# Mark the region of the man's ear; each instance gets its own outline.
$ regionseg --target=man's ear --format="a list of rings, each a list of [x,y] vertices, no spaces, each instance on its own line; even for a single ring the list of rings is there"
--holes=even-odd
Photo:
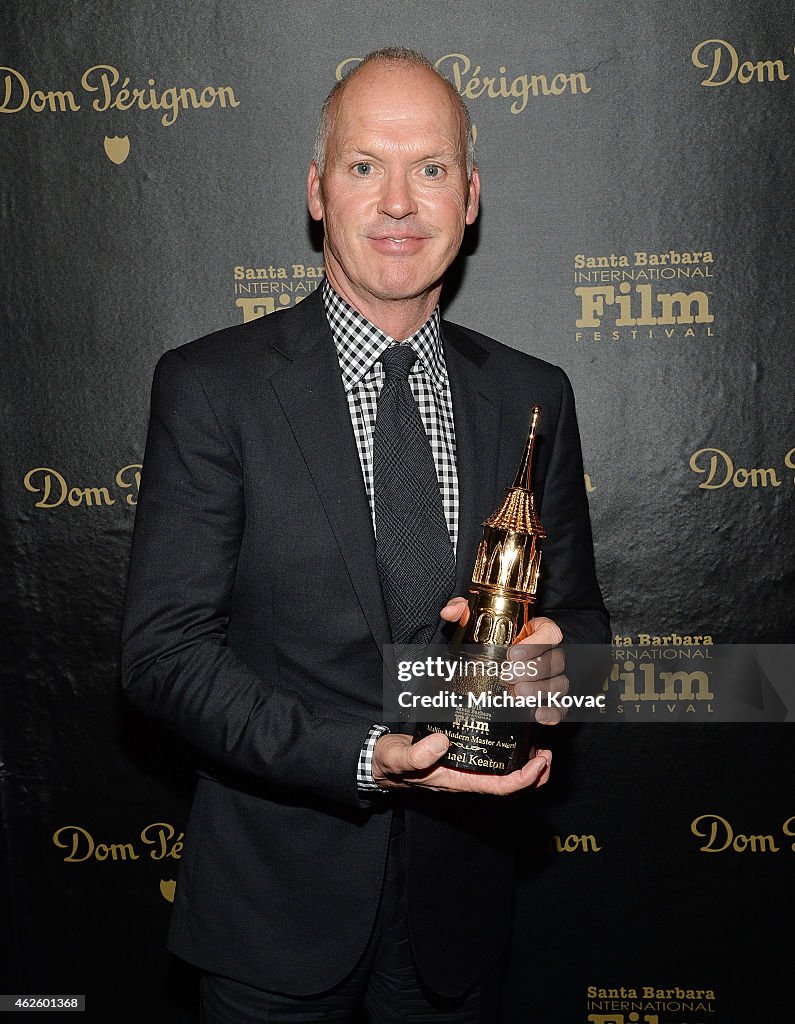
[[[307,182],[307,204],[310,215],[315,221],[322,221],[323,217],[323,210],[321,184],[321,179],[316,165],[313,160],[309,167]]]
[[[469,183],[469,194],[467,204],[465,222],[468,225],[473,224],[477,217],[479,211],[480,181],[478,168],[474,166]]]

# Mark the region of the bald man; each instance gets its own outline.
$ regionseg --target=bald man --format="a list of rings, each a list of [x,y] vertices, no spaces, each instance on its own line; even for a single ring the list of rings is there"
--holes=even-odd
[[[379,558],[374,440],[380,397],[396,351],[412,350],[404,371],[430,447],[451,574],[424,628],[438,639],[466,613],[465,594],[483,519],[496,507],[521,453],[531,406],[543,405],[545,422],[534,475],[541,516],[549,535],[534,645],[555,652],[562,640],[608,642],[609,623],[597,584],[574,403],[569,381],[560,369],[440,319],[439,300],[444,276],[478,214],[480,187],[466,108],[454,88],[417,52],[392,47],[371,54],[332,90],[324,104],[307,185],[309,214],[323,223],[326,281],[311,297],[279,315],[239,325],[166,353],[157,364],[130,570],[123,642],[123,682],[129,698],[188,739],[198,751],[198,783],[188,825],[168,948],[200,969],[203,1022],[372,1020],[475,1022],[494,1009],[482,985],[497,976],[510,925],[515,857],[515,795],[546,784],[552,756],[546,748],[509,776],[473,775],[440,765],[448,741],[437,733],[418,742],[386,727],[381,702],[382,648],[394,638]],[[545,672],[559,686],[562,659],[548,658]]]

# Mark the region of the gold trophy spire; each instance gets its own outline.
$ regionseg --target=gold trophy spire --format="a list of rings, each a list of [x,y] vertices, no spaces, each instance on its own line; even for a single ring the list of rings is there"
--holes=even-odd
[[[534,406],[523,456],[512,487],[508,489],[501,505],[483,524],[484,532],[478,551],[472,578],[469,622],[462,632],[461,643],[511,644],[524,623],[527,606],[535,600],[541,557],[540,542],[546,535],[535,508],[535,499],[531,487],[531,474],[537,428],[541,413],[540,406]]]
[[[513,484],[514,488],[520,487],[531,492],[531,472],[537,426],[541,413],[541,406],[534,405],[531,411],[531,422],[522,462],[518,470]]]

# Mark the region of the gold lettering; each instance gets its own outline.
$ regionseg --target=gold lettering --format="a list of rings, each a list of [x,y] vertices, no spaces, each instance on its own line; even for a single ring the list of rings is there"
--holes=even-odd
[[[96,92],[101,90],[101,95],[92,101],[92,109],[101,112],[109,109],[112,103],[111,89],[119,82],[119,72],[115,67],[108,65],[95,65],[85,71],[81,79],[82,88],[88,92]],[[99,84],[95,84],[92,78],[94,72],[98,72]]]
[[[749,851],[754,853],[779,852],[779,848],[775,843],[773,835],[745,835],[738,833],[735,837],[733,844],[733,849],[737,852],[744,852]]]
[[[795,836],[795,816],[791,816],[782,824],[782,830],[786,836],[791,837]],[[795,853],[795,843],[793,843],[790,848]]]
[[[263,296],[255,298],[239,298],[235,300],[237,306],[241,308],[243,312],[243,321],[244,323],[268,314],[273,313],[276,309],[276,304],[275,299],[271,296]]]
[[[552,79],[550,86],[551,93],[555,95],[560,95],[566,91],[569,86],[569,76],[558,72]]]
[[[134,107],[143,110],[162,110],[161,123],[167,127],[174,124],[181,109],[207,109],[217,104],[224,108],[228,106],[234,108],[240,105],[231,86],[204,86],[198,94],[194,87],[169,87],[158,93],[154,78],[148,79],[148,90],[136,87],[131,89],[129,77],[125,77],[119,86],[121,75],[116,67],[100,64],[87,69],[82,76],[81,85],[85,91],[98,94],[92,102],[93,109],[101,112],[109,109],[128,110]]]
[[[145,827],[141,833],[141,839],[145,844],[156,847],[150,851],[150,858],[154,860],[161,860],[167,857],[179,860],[183,847],[184,831],[177,834],[173,826],[168,823],[156,822]],[[173,840],[176,834],[176,841]]]
[[[73,863],[84,862],[92,857],[96,860],[104,861],[109,858],[114,861],[139,859],[131,844],[96,844],[91,834],[81,827],[69,825],[56,830],[52,838],[55,845],[60,848],[70,850],[64,858],[64,862]]]
[[[729,846],[733,838],[733,829],[726,819],[718,815],[702,815],[691,821],[691,831],[694,836],[707,839],[707,843],[699,848],[700,852],[724,852]],[[709,823],[709,832],[701,831],[701,822]],[[717,847],[716,843],[720,835],[723,839],[723,843]]]
[[[129,78],[125,77],[122,88],[116,94],[113,105],[115,109],[124,110],[130,109],[135,103],[135,98],[131,96],[129,88]]]
[[[709,313],[709,301],[707,295],[701,291],[696,291],[688,294],[681,292],[670,294],[661,293],[657,297],[662,309],[663,314],[656,322],[663,323],[694,323],[694,318],[691,311],[692,304],[696,302],[698,306],[698,312],[695,318],[695,323],[710,323],[714,322],[714,316]],[[679,304],[679,315],[674,320],[673,309],[675,303]],[[649,285],[637,287],[645,287],[650,289]]]
[[[766,468],[752,468],[749,474],[752,487],[780,486],[781,482],[778,478],[774,468],[770,467]]]
[[[604,313],[605,299],[610,306],[615,300],[615,289],[611,286],[603,287],[581,287],[575,288],[575,293],[581,300],[581,316],[576,322],[576,327],[599,327]]]
[[[2,99],[0,103],[0,113],[18,113],[28,106],[35,114],[47,110],[54,112],[78,111],[80,109],[71,90],[31,90],[25,77],[16,68],[0,67],[0,72],[6,72],[4,79]],[[15,100],[15,92],[19,92],[19,99]]]
[[[638,696],[638,701],[657,701],[660,699],[657,693],[655,683],[655,666],[647,661],[639,665],[640,670],[643,676],[644,685],[644,689]]]
[[[52,469],[44,467],[38,467],[28,471],[23,480],[24,488],[33,493],[43,492],[41,499],[35,503],[35,507],[44,508],[56,508],[66,500],[67,490],[67,483],[61,474]],[[58,497],[54,501],[50,501],[52,491],[53,481],[59,487]],[[44,474],[40,486],[36,481],[38,474]]]
[[[17,113],[24,109],[29,102],[30,94],[28,83],[22,74],[13,68],[2,66],[0,72],[7,72],[4,81],[4,91],[2,103],[0,105],[0,112],[5,113]],[[17,106],[13,107],[10,106],[14,90],[14,82],[18,83],[21,89],[21,98]]]
[[[108,487],[86,487],[81,490],[76,488],[72,489],[81,497],[78,503],[84,503],[88,506],[113,505],[116,501],[110,497]]]
[[[779,852],[780,848],[776,845],[772,835],[746,835],[734,832],[732,825],[720,815],[704,814],[691,821],[691,831],[694,836],[707,840],[705,844],[699,848],[700,852],[719,853],[724,852],[730,848],[735,852],[741,853],[750,851],[754,853]],[[702,822],[709,827],[702,830]]]
[[[615,305],[619,306],[619,315],[615,322],[617,326],[654,326],[658,324],[709,323],[714,322],[714,316],[709,313],[709,301],[706,293],[699,291],[689,293],[679,292],[670,294],[661,292],[656,297],[661,307],[661,316],[655,317],[652,304],[654,297],[651,284],[637,284],[634,291],[640,298],[640,314],[636,319],[632,315],[631,285],[625,281],[619,285],[618,296],[613,285],[590,287],[577,287],[574,292],[581,300],[580,316],[575,323],[576,327],[599,328],[606,306]],[[694,302],[698,307],[696,316],[691,315]],[[678,315],[673,315],[678,305]],[[635,253],[636,258],[645,254]]]
[[[104,508],[115,505],[117,500],[111,496],[107,486],[70,487],[62,474],[50,467],[36,467],[25,474],[23,481],[25,489],[40,496],[34,507],[50,509],[57,508],[65,503],[72,507]],[[125,497],[126,504],[136,506],[140,480],[141,464],[130,464],[121,468],[115,475],[115,485],[130,492]]]
[[[125,496],[126,503],[132,506],[137,505],[137,498],[140,485],[142,464],[130,464],[123,467],[116,473],[115,480],[116,485],[121,488],[130,490],[132,492]]]
[[[634,669],[629,665],[626,671],[619,674],[619,665],[614,665],[611,670],[611,681],[623,680],[624,688],[620,699],[623,701],[636,701],[640,699],[635,689],[635,678]]]
[[[569,77],[571,84],[571,90],[573,94],[577,94],[578,91],[584,94],[590,93],[593,89],[587,84],[587,80],[584,72],[573,72]]]
[[[64,862],[81,862],[90,858],[94,851],[94,842],[92,836],[84,829],[78,826],[64,826],[56,831],[52,836],[54,844],[60,848],[65,849],[70,846],[70,853],[64,858]],[[71,844],[61,839],[64,832],[71,840]],[[85,850],[81,857],[77,854]]]
[[[100,113],[113,109],[125,111],[135,108],[142,110],[165,110],[160,122],[167,126],[173,125],[181,109],[201,109],[216,106],[235,108],[240,105],[232,87],[208,85],[202,88],[199,95],[194,87],[168,88],[158,95],[153,78],[148,79],[149,88],[131,87],[129,75],[122,78],[118,69],[112,65],[98,64],[85,70],[80,81],[83,91],[95,95],[91,102],[92,109]],[[28,106],[34,113],[78,111],[81,107],[71,89],[31,89],[24,75],[11,67],[0,67],[0,74],[5,72],[0,90],[0,113],[16,113]]]
[[[512,100],[509,107],[510,113],[519,114],[526,109],[530,95],[537,96],[560,95],[566,92],[574,94],[586,94],[591,91],[584,72],[555,73],[551,80],[543,74],[509,76],[507,67],[501,64],[497,75],[484,74],[481,64],[474,64],[465,53],[448,53],[437,59],[434,66],[438,72],[448,79],[457,91],[466,99],[476,99],[482,97],[494,100]],[[336,78],[340,81],[361,58],[351,57],[343,60],[336,67]]]
[[[240,106],[240,102],[236,97],[232,86],[220,86],[216,88],[216,96],[219,101],[220,106],[225,109],[228,103],[230,108],[236,108]]]
[[[515,102],[511,104],[510,109],[511,113],[517,114],[523,112],[526,108],[530,93],[530,85],[527,75],[523,74],[516,77],[512,83],[510,92],[511,96],[515,98]]]
[[[641,295],[641,314],[637,321],[638,326],[651,326],[656,325],[657,319],[652,313],[651,300],[652,302],[652,292],[651,285],[646,284],[636,285],[636,291]]]
[[[728,454],[719,449],[709,448],[704,448],[694,452],[689,461],[690,470],[696,473],[703,474],[706,470],[697,463],[700,456],[711,454],[707,479],[698,484],[699,489],[719,489],[726,485],[732,477],[734,470],[733,462]],[[726,472],[723,480],[717,483],[713,482],[720,464]]]
[[[578,835],[572,834],[563,838],[559,835],[554,835],[552,838],[554,850],[559,853],[570,853],[579,851],[586,852],[599,852],[602,848],[597,844],[596,837],[592,834],[588,834]]]
[[[474,69],[468,82],[463,86],[462,95],[467,99],[479,98],[484,88],[479,77],[481,66],[477,65]]]
[[[788,80],[790,76],[784,69],[783,61],[779,59],[774,60],[764,60],[757,62],[756,67],[759,82],[765,81],[764,72],[767,72],[767,81],[782,80]]]
[[[353,57],[345,59],[338,64],[335,70],[335,76],[337,81],[341,80],[348,71],[351,65],[355,65],[361,62],[362,58],[358,57]]]
[[[147,98],[145,89],[136,87],[132,91],[133,102],[140,110],[148,110],[152,109],[152,105]],[[148,81],[153,85],[153,80],[151,79]]]
[[[174,87],[169,87],[162,92],[160,96],[159,109],[163,109],[166,111],[161,118],[161,123],[165,126],[170,126],[174,124],[178,116],[179,110],[179,95],[178,90]]]
[[[112,844],[108,845],[100,843],[96,845],[94,853],[95,860],[104,861],[109,858],[114,861],[121,860],[135,860],[139,859],[138,855],[135,853],[131,844]]]
[[[471,61],[465,54],[452,53],[439,58],[434,65],[437,71],[448,77],[445,73],[445,65],[450,61],[451,80],[457,91],[462,92],[463,84],[463,74],[467,74],[471,66]]]
[[[701,86],[719,87],[727,84],[735,79],[744,86],[754,81],[761,83],[788,80],[790,76],[785,70],[782,59],[751,61],[745,60],[741,62],[736,48],[724,39],[707,39],[696,45],[691,54],[691,62],[698,68],[707,69],[710,52],[702,53],[706,48],[713,47],[711,54],[711,68],[706,78],[701,81]],[[707,57],[707,61],[702,60],[702,55]],[[720,72],[724,77],[717,79]]]
[[[615,299],[620,309],[620,315],[615,322],[616,326],[635,326],[637,322],[635,318],[631,316],[631,299],[628,294],[631,286],[626,282],[622,282],[619,286],[620,295]]]
[[[205,86],[202,90],[197,104],[203,108],[208,109],[214,106],[217,98],[215,89],[211,86]],[[195,93],[192,89],[191,91],[195,98]],[[194,107],[197,105],[195,102]]]
[[[738,57],[736,50],[731,44],[721,39],[708,39],[696,45],[691,54],[691,61],[697,68],[707,68],[707,63],[701,61],[700,57],[702,49],[711,45],[715,46],[712,56],[712,68],[709,74],[700,84],[704,86],[721,86],[732,80],[737,71]],[[723,60],[723,47],[725,47],[730,60],[729,71],[724,79],[720,81],[714,81]]]
[[[48,92],[37,91],[32,94],[31,101],[31,108],[33,108],[33,97],[41,97],[41,105],[38,110],[48,109],[53,112],[57,111],[64,112],[68,109],[76,112],[79,108],[75,103],[74,95],[68,90],[61,91],[57,90],[52,90]]]
[[[693,453],[689,461],[691,471],[702,474],[707,471],[699,465],[698,460],[700,456],[712,453],[709,463],[707,479],[698,485],[701,489],[719,489],[731,482],[734,487],[740,489],[749,485],[754,488],[779,487],[782,483],[773,467],[754,467],[750,469],[739,467],[735,470],[733,461],[728,454],[719,449],[705,448]],[[719,466],[723,471],[723,479],[714,482]]]
[[[682,701],[705,700],[713,699],[714,695],[709,688],[709,677],[705,672],[699,671],[688,673],[681,670],[674,672],[660,672],[660,677],[663,682],[664,686],[660,699],[664,701],[672,701],[678,699]],[[698,692],[694,696],[693,687],[694,680],[698,685]],[[677,696],[676,682],[681,682],[681,690]]]

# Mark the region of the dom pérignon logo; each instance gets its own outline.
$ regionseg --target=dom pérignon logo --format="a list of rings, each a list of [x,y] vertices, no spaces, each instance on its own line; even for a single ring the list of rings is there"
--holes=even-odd
[[[118,165],[125,163],[130,151],[130,144],[128,136],[119,137],[117,136],[111,137],[105,136],[104,141],[104,150],[109,160]]]

